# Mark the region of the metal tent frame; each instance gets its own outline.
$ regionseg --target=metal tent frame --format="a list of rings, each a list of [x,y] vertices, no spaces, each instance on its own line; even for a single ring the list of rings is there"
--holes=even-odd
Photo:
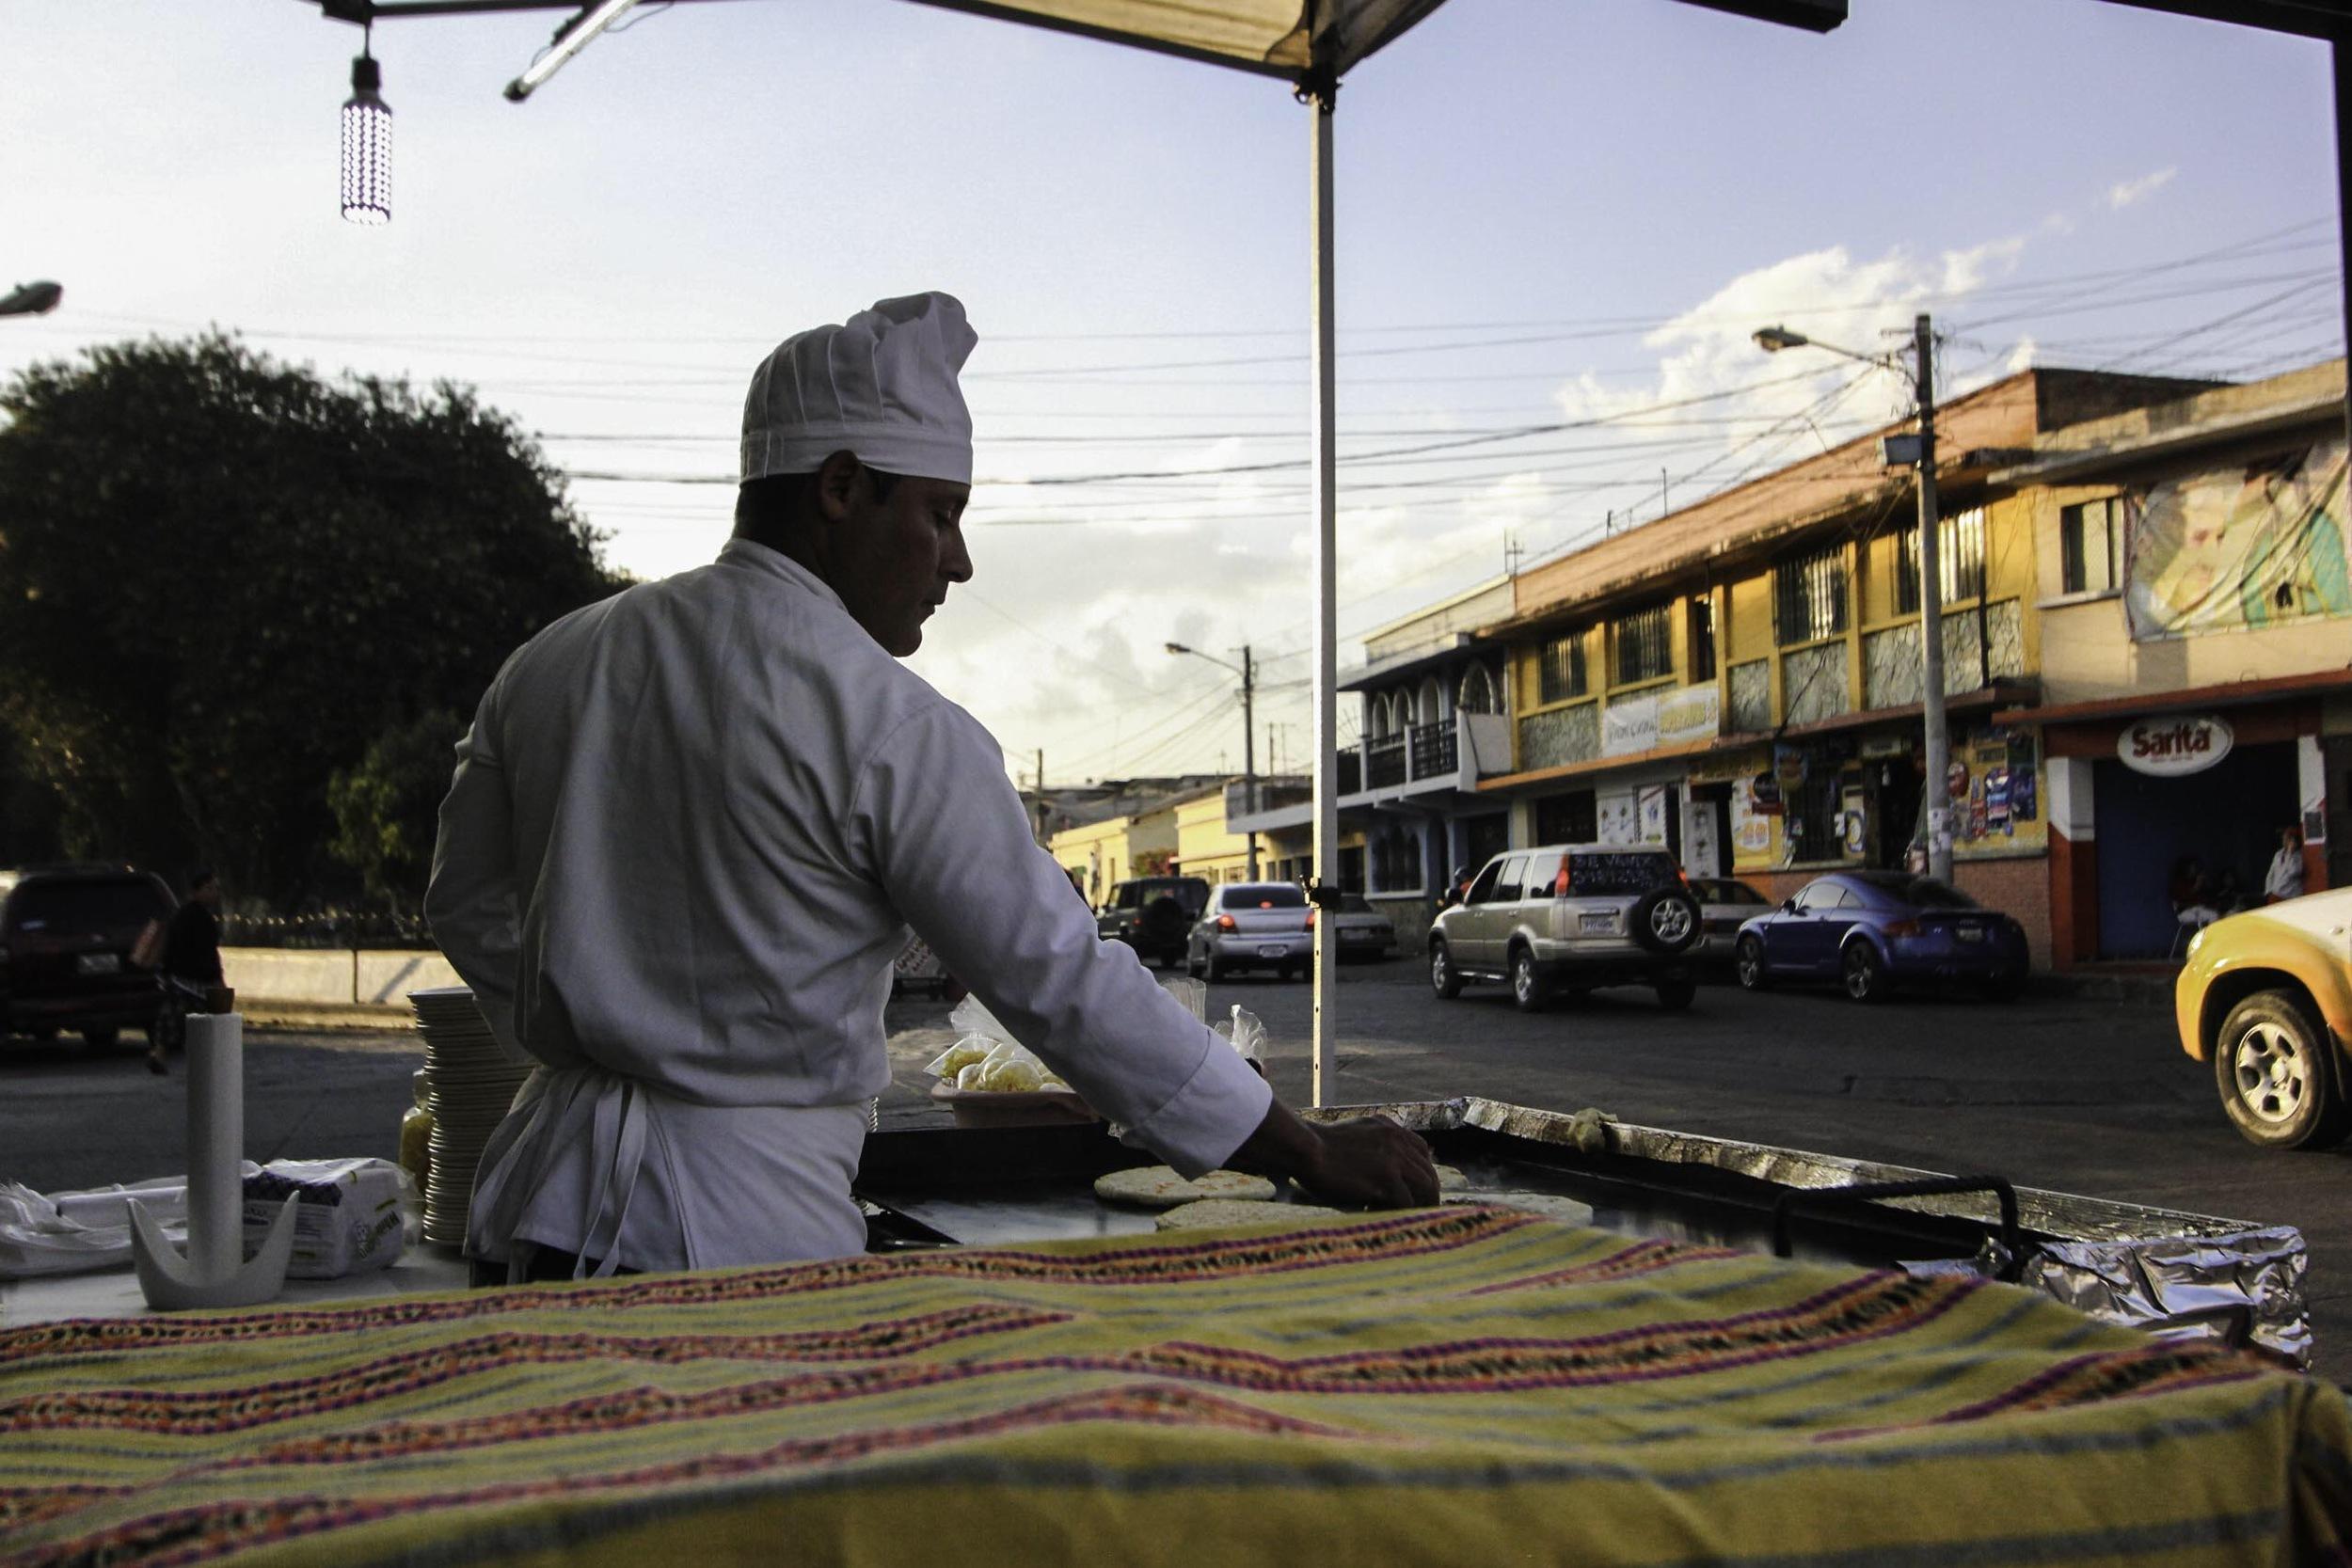
[[[1311,424],[1316,595],[1312,681],[1312,822],[1311,899],[1334,900],[1338,831],[1336,776],[1337,509],[1333,113],[1342,76],[1439,8],[1445,0],[916,0],[921,4],[1091,38],[1290,82],[1310,114]],[[2340,221],[2352,187],[2352,0],[2104,0],[2115,4],[2312,38],[2332,46]],[[401,18],[536,9],[576,10],[575,26],[603,7],[573,0],[310,0],[329,19],[362,24]],[[1332,921],[1317,920],[1314,938],[1311,1103],[1326,1105],[1334,1069],[1336,949]],[[1849,0],[1677,0],[1749,18],[1825,34],[1844,22]],[[2345,318],[2352,321],[2352,253],[2344,263]],[[2347,397],[2347,429],[2352,431],[2352,396]]]

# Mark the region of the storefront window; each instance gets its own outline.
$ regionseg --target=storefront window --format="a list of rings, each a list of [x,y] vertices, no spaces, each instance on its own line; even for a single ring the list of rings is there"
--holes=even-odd
[[[1534,837],[1538,844],[1592,843],[1598,837],[1596,793],[1591,790],[1577,790],[1538,800],[1534,804]]]

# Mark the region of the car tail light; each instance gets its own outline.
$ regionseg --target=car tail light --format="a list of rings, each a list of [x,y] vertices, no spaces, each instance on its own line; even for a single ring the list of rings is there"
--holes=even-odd
[[[1901,939],[1915,938],[1921,934],[1922,927],[1918,920],[1903,920],[1892,923],[1885,927],[1885,934],[1891,938]]]
[[[1216,922],[1216,927],[1223,931],[1232,931],[1238,929],[1236,921],[1232,915],[1220,915]]]
[[[1553,887],[1554,897],[1565,897],[1569,895],[1572,885],[1569,857],[1564,856],[1554,879]]]
[[[1315,927],[1317,911],[1311,905],[1307,911],[1306,922],[1306,928],[1311,930]]]

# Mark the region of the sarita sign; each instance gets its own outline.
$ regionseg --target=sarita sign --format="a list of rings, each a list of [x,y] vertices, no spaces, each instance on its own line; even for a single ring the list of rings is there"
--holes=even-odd
[[[2125,726],[2118,736],[2117,754],[2126,766],[2140,773],[2157,776],[2183,776],[2199,772],[2217,765],[2232,750],[2234,736],[2227,721],[2217,716],[2191,717],[2169,716],[2136,721]]]

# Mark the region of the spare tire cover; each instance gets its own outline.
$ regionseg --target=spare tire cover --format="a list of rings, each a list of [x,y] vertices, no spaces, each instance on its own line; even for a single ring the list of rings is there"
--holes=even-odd
[[[1662,957],[1682,953],[1697,941],[1701,928],[1698,907],[1690,895],[1676,888],[1659,888],[1644,895],[1635,903],[1630,916],[1632,935],[1637,943]]]

